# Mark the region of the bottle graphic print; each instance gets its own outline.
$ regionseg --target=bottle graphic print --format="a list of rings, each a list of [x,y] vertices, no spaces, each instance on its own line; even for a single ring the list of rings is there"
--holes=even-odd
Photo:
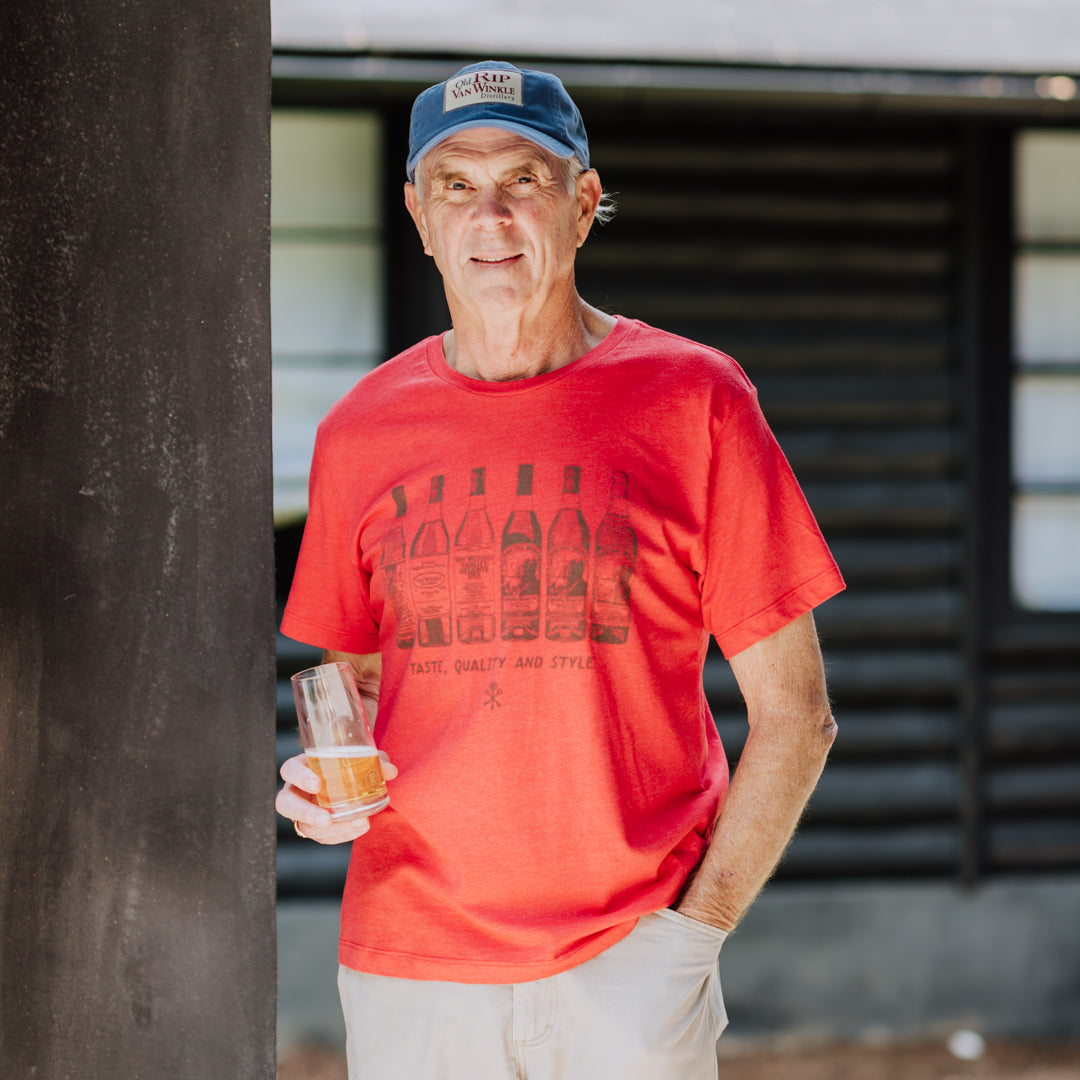
[[[385,584],[387,599],[393,612],[396,625],[396,643],[399,648],[408,649],[414,645],[416,624],[410,600],[406,569],[406,542],[404,528],[404,519],[407,507],[404,486],[396,486],[392,492],[397,511],[394,524],[383,541],[380,566],[385,574]]]
[[[532,508],[533,465],[529,464],[518,465],[516,498],[501,537],[501,637],[505,640],[532,640],[539,636],[541,532],[538,520]]]
[[[454,616],[457,640],[462,643],[487,643],[495,640],[498,596],[498,567],[493,529],[486,509],[485,494],[485,467],[473,468],[468,508],[455,537],[453,556]]]
[[[545,635],[549,640],[568,641],[582,640],[586,633],[587,570],[590,534],[580,507],[580,467],[565,466],[562,501],[547,536],[547,584],[545,602]]]
[[[629,523],[628,474],[617,470],[612,473],[610,502],[596,534],[592,603],[590,613],[590,636],[593,641],[617,644],[627,641],[630,621],[630,587],[636,564],[637,550],[636,534]]]
[[[419,644],[426,647],[451,644],[451,610],[449,536],[442,516],[443,474],[431,477],[429,501],[424,521],[414,539],[410,550],[409,567],[410,586],[417,620],[417,632]]]

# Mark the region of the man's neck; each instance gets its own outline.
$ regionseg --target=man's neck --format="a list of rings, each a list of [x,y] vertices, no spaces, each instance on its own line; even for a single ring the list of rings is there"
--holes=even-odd
[[[454,318],[453,329],[444,337],[443,348],[448,365],[463,375],[483,381],[510,381],[528,378],[566,366],[595,348],[615,326],[615,319],[585,303],[575,294],[569,308],[558,317],[543,320],[543,325],[527,321],[516,314],[500,318],[486,317],[482,320]]]

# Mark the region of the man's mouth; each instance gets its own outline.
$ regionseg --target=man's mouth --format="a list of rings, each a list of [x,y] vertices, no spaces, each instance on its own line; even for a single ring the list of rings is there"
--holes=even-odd
[[[521,254],[514,254],[505,256],[475,256],[471,257],[471,261],[479,264],[495,266],[510,264],[521,258]]]

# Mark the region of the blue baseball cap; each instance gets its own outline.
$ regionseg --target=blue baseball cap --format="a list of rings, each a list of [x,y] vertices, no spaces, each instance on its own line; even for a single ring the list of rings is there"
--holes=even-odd
[[[409,154],[406,166],[408,181],[414,181],[416,164],[433,147],[455,133],[472,128],[489,127],[517,133],[562,158],[576,156],[585,168],[589,167],[588,141],[580,112],[557,77],[546,72],[520,69],[505,61],[482,61],[463,68],[450,78],[423,91],[415,100],[411,113]]]

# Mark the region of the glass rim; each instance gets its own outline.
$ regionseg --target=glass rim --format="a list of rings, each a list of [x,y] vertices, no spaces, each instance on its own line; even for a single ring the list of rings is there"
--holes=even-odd
[[[306,681],[310,681],[322,678],[332,669],[349,669],[348,663],[341,661],[335,661],[314,666],[295,673],[290,676],[290,681],[295,682]]]

